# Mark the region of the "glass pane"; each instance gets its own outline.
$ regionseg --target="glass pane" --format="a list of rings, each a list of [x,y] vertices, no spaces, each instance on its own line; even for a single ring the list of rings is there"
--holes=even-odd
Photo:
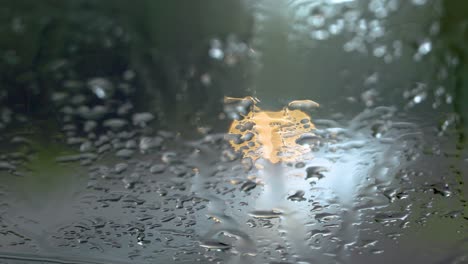
[[[468,91],[467,42],[468,2],[444,0],[251,0],[159,1],[26,0],[3,2],[0,10],[0,263],[468,263],[468,154],[467,147]]]

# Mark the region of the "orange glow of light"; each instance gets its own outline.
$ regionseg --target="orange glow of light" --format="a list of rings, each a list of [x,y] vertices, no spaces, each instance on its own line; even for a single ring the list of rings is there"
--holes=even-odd
[[[305,133],[311,133],[315,128],[308,114],[296,108],[286,107],[279,111],[263,111],[255,105],[259,101],[250,97],[240,98],[237,100],[250,100],[253,104],[251,111],[240,120],[234,120],[229,129],[229,134],[236,138],[228,140],[235,151],[241,152],[244,158],[250,158],[254,161],[260,158],[268,160],[272,163],[285,162],[291,162],[295,161],[304,154],[310,151],[310,147],[297,144],[297,140]],[[306,100],[302,100],[310,105],[314,101]],[[301,101],[293,101],[296,106]],[[229,102],[237,98],[228,98]]]

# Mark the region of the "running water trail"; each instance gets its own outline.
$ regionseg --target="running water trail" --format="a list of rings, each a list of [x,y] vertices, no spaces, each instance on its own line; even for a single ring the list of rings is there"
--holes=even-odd
[[[307,231],[305,226],[307,219],[307,212],[300,207],[291,206],[291,202],[286,199],[292,186],[289,183],[291,179],[288,175],[288,168],[282,163],[272,164],[271,162],[259,159],[256,163],[261,164],[259,174],[264,184],[264,190],[255,206],[256,208],[255,212],[258,217],[265,217],[276,216],[280,218],[279,230],[278,231],[280,236],[284,235],[285,241],[292,249],[295,255],[297,261],[314,261],[311,251],[307,244]],[[304,184],[308,184],[305,180],[301,179]]]
[[[215,221],[206,233],[202,238],[201,245],[205,243],[224,245],[224,243],[218,241],[218,237],[221,235],[234,238],[237,242],[232,245],[232,251],[236,254],[226,263],[253,263],[251,256],[256,255],[256,247],[254,241],[250,238],[248,234],[241,230],[239,223],[231,216],[226,213],[227,211],[225,201],[221,198],[207,190],[206,186],[212,178],[213,173],[216,168],[209,163],[207,157],[214,157],[217,153],[208,147],[197,144],[197,150],[193,155],[194,166],[197,168],[195,175],[192,180],[192,187],[191,191],[198,197],[209,201],[207,216]]]
[[[263,169],[258,171],[261,178],[264,183],[264,191],[257,204],[257,210],[263,210],[265,211],[277,209],[283,211],[287,209],[284,203],[284,198],[287,194],[287,191],[285,187],[286,183],[283,167],[282,163],[273,164],[267,161],[262,164]],[[264,160],[262,160],[257,162],[259,163]]]

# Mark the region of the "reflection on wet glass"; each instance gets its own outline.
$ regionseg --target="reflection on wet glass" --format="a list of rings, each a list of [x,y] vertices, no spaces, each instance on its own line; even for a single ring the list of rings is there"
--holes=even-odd
[[[466,144],[467,96],[466,3],[437,0],[353,0],[223,1],[169,2],[147,1],[129,4],[82,0],[51,4],[47,1],[29,5],[16,1],[1,6],[0,53],[0,263],[384,263],[467,263],[467,188],[468,154]]]
[[[318,106],[318,104],[310,100],[294,101],[282,110],[277,112],[267,111],[262,111],[256,104],[258,100],[250,97],[236,99],[227,97],[224,103],[236,104],[236,106],[230,106],[238,111],[246,114],[241,114],[240,120],[234,120],[230,127],[229,132],[230,142],[235,151],[241,151],[244,158],[249,158],[254,161],[261,157],[273,163],[292,161],[299,159],[301,155],[307,153],[311,148],[302,144],[304,135],[314,136],[312,132],[315,128],[308,115],[299,109],[306,109]],[[245,106],[249,110],[243,110]],[[247,101],[251,102],[245,103]]]

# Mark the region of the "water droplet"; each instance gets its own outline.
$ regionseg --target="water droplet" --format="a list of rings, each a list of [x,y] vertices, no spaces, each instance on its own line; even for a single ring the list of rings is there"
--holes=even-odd
[[[329,170],[325,167],[319,166],[311,166],[306,169],[306,179],[315,178],[318,180],[319,180],[325,177],[323,174],[323,172],[327,172]]]
[[[162,155],[161,159],[164,163],[169,164],[175,163],[177,160],[177,154],[174,152],[166,152]]]
[[[140,140],[139,146],[141,153],[146,153],[150,150],[152,149],[161,147],[163,140],[161,137],[142,137]]]
[[[425,55],[429,53],[432,49],[432,44],[429,40],[425,40],[427,41],[422,42],[419,47],[418,49],[418,53],[422,55]]]
[[[427,4],[425,3],[429,0],[411,0],[411,2],[415,5],[422,5]]]
[[[258,185],[255,182],[251,181],[246,181],[246,182],[242,184],[241,189],[241,191],[248,192],[255,188]]]
[[[128,168],[128,164],[126,163],[119,163],[115,165],[114,169],[115,173],[116,173],[118,174],[123,172]]]
[[[0,161],[0,170],[15,170],[16,168],[16,166],[8,162],[4,161]]]
[[[227,244],[217,241],[211,240],[207,240],[209,241],[204,241],[200,243],[200,246],[211,250],[226,250],[231,248],[231,246]]]
[[[156,164],[152,166],[151,166],[149,170],[150,170],[151,173],[156,174],[164,172],[166,168],[166,166],[162,164]]]
[[[137,126],[144,127],[151,121],[155,118],[153,114],[146,112],[142,113],[136,113],[132,116],[132,120],[133,124]]]
[[[272,218],[277,218],[284,214],[279,210],[275,210],[277,209],[273,210],[258,210],[250,212],[249,215],[255,218],[263,218],[267,219]]]
[[[168,214],[164,216],[159,220],[164,223],[164,222],[168,222],[176,218],[176,215],[173,213],[169,214]]]
[[[108,80],[104,78],[94,78],[88,81],[88,83],[89,88],[90,88],[97,97],[101,99],[105,99],[110,97],[113,95],[114,91],[114,87],[112,83]]]
[[[134,153],[134,151],[130,149],[122,149],[118,151],[114,154],[118,157],[127,159],[130,158],[131,158]]]
[[[122,128],[127,125],[127,121],[123,119],[116,118],[112,118],[104,121],[103,124],[104,127],[109,127],[109,128],[117,130]]]
[[[293,101],[288,104],[288,108],[292,110],[308,110],[316,108],[320,106],[319,104],[311,100],[297,100]]]
[[[304,198],[305,192],[301,190],[296,191],[293,195],[291,195],[286,199],[297,202],[303,201],[307,200]]]

